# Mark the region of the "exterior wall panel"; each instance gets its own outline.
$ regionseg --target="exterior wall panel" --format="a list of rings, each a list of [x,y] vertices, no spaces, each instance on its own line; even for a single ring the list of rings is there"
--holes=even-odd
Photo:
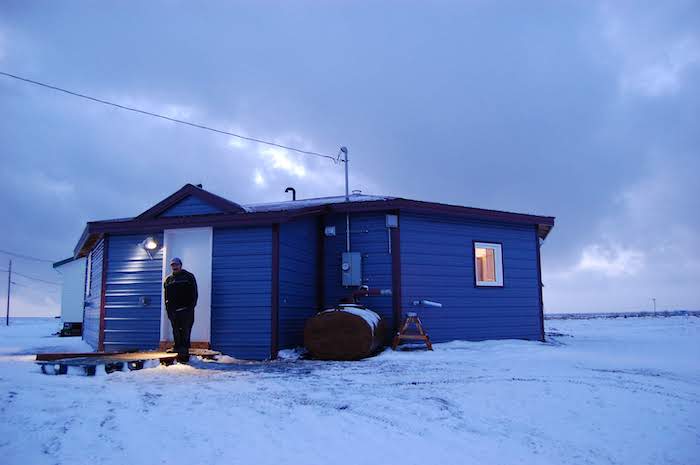
[[[362,253],[362,283],[372,288],[392,289],[392,262],[389,250],[389,231],[386,227],[386,213],[351,213],[351,251]],[[325,226],[334,225],[336,229],[336,237],[325,237],[324,252],[324,303],[326,308],[336,305],[341,298],[349,295],[356,288],[347,288],[342,286],[341,267],[342,254],[346,247],[346,240],[345,235],[346,223],[344,214],[327,216]],[[362,303],[380,315],[387,326],[389,336],[393,325],[392,300],[390,296],[363,297]]]
[[[434,342],[458,339],[475,340],[509,338],[539,339],[541,335],[540,306],[536,232],[532,226],[450,218],[436,215],[402,213],[400,219],[401,254],[400,258],[402,314],[411,309],[413,299],[428,299],[443,302],[444,308],[417,309]],[[213,229],[211,341],[213,349],[243,359],[265,359],[270,356],[272,335],[271,307],[272,297],[272,227],[261,227]],[[354,290],[342,286],[340,264],[345,247],[345,214],[333,214],[326,217],[323,225],[335,225],[336,237],[323,237],[323,247],[318,247],[318,223],[315,217],[281,224],[279,234],[279,305],[277,338],[279,349],[303,345],[303,329],[306,319],[316,313],[319,293],[323,296],[323,307],[331,307]],[[151,260],[139,244],[146,234],[108,236],[104,350],[150,349],[158,346],[160,335],[160,304],[162,297],[162,254],[159,249]],[[392,288],[392,260],[384,212],[351,214],[351,250],[362,253],[362,282],[372,288]],[[497,242],[503,245],[504,288],[478,288],[474,287],[473,241]],[[97,349],[99,338],[102,262],[105,245],[104,239],[94,247],[92,255],[90,292],[86,297],[83,338]],[[381,315],[389,329],[393,326],[392,297],[365,297],[362,302]],[[319,269],[319,250],[324,255]],[[156,240],[162,244],[162,235],[156,235]]]
[[[62,276],[61,303],[61,323],[75,323],[83,321],[84,300],[85,294],[86,258],[79,258],[64,264],[56,268],[57,272]]]
[[[419,315],[434,343],[457,339],[476,340],[513,338],[540,339],[539,291],[535,231],[532,226],[449,218],[429,215],[401,214],[401,233],[402,313],[416,308],[411,306],[413,300],[427,299],[441,302],[444,308],[417,308]],[[502,243],[504,288],[475,288],[474,271],[473,241]]]
[[[159,344],[162,289],[162,247],[152,253],[152,259],[140,245],[146,234],[137,235],[109,235],[109,250],[107,262],[107,275],[105,309],[105,326],[104,345],[106,351],[114,351],[157,348]],[[153,234],[159,245],[163,243],[162,234]]]
[[[297,347],[303,345],[303,331],[306,320],[317,312],[317,278],[318,270],[317,257],[318,247],[317,243],[318,237],[316,218],[308,218],[289,223],[285,223],[280,226],[280,260],[279,283],[280,287],[279,300],[279,329],[278,340],[280,349]]]
[[[94,247],[88,258],[90,262],[89,271],[89,284],[89,289],[86,282],[85,305],[83,319],[83,338],[92,348],[97,350],[99,343],[100,321],[100,306],[102,294],[102,272],[104,248],[105,245],[104,240],[100,240]]]
[[[222,211],[218,208],[209,204],[198,198],[193,196],[188,196],[159,215],[161,217],[168,217],[185,216],[198,215],[222,213]]]
[[[234,357],[245,359],[266,359],[270,357],[271,321],[272,232],[270,227],[257,227],[253,228],[214,229],[213,236],[211,320],[212,327],[211,338],[212,348]]]

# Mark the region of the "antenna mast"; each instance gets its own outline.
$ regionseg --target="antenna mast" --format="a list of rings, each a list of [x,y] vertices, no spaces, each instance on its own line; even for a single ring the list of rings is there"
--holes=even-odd
[[[344,154],[345,174],[345,201],[349,203],[349,177],[348,154],[348,148],[344,146],[340,148],[340,152]],[[346,252],[350,252],[350,215],[349,210],[346,214]]]

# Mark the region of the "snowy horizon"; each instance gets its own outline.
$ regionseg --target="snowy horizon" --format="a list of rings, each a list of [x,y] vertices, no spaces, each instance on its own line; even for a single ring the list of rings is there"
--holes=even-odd
[[[341,145],[349,147],[351,189],[376,194],[557,217],[555,227],[542,248],[545,313],[653,310],[653,298],[658,310],[700,310],[700,169],[698,120],[700,104],[700,6],[697,2],[467,3],[325,3],[165,2],[96,4],[84,1],[30,3],[11,0],[0,3],[0,70],[142,109],[280,143],[335,155]],[[0,249],[56,261],[69,257],[87,221],[137,215],[188,183],[202,183],[205,189],[244,205],[286,200],[285,187],[294,186],[300,199],[342,194],[343,166],[320,159],[106,107],[0,76],[0,162],[0,210],[6,226],[0,230]],[[12,295],[12,316],[59,314],[59,287],[18,276]],[[50,282],[61,279],[50,264],[14,259],[13,271]],[[0,305],[5,306],[6,274],[0,272]],[[6,270],[9,256],[0,251],[0,270]]]
[[[696,355],[700,349],[700,318],[678,317],[546,321],[547,341],[497,340],[478,342],[456,341],[434,345],[434,351],[386,349],[375,356],[360,361],[342,362],[310,360],[294,356],[267,362],[244,361],[220,355],[213,360],[193,358],[189,365],[160,366],[157,361],[146,362],[143,369],[132,371],[125,367],[107,375],[104,364],[96,368],[94,376],[86,376],[83,367],[70,366],[64,376],[43,375],[32,354],[54,351],[81,352],[91,348],[79,338],[48,336],[60,327],[57,321],[25,321],[7,328],[0,325],[0,389],[3,394],[0,451],[4,464],[57,465],[83,463],[150,465],[157,463],[259,464],[302,463],[311,465],[373,463],[381,456],[400,457],[401,463],[558,464],[697,464],[700,373]]]

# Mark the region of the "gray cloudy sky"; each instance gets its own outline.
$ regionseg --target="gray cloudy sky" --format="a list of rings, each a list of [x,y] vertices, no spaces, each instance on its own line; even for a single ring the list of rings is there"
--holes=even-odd
[[[655,296],[660,308],[700,308],[700,7],[698,2],[386,2],[62,2],[4,1],[0,2],[0,69],[144,109],[335,155],[340,144],[350,147],[352,187],[371,193],[557,216],[557,225],[542,248],[546,311],[603,311],[649,309]],[[69,256],[87,220],[136,215],[190,181],[240,203],[283,199],[286,185],[295,185],[300,197],[338,194],[342,189],[342,168],[328,161],[298,155],[87,102],[0,76],[0,217],[0,248],[55,260]],[[58,294],[55,288],[18,277],[13,309],[19,314],[58,313]],[[16,260],[15,269],[29,275],[57,281],[58,275],[45,264]],[[0,269],[8,257],[0,253]]]

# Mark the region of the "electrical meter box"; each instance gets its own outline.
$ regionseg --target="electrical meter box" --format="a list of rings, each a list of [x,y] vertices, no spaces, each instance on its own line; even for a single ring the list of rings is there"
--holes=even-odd
[[[342,276],[342,286],[358,286],[362,285],[361,260],[361,253],[357,252],[344,252],[342,256],[341,272]]]

